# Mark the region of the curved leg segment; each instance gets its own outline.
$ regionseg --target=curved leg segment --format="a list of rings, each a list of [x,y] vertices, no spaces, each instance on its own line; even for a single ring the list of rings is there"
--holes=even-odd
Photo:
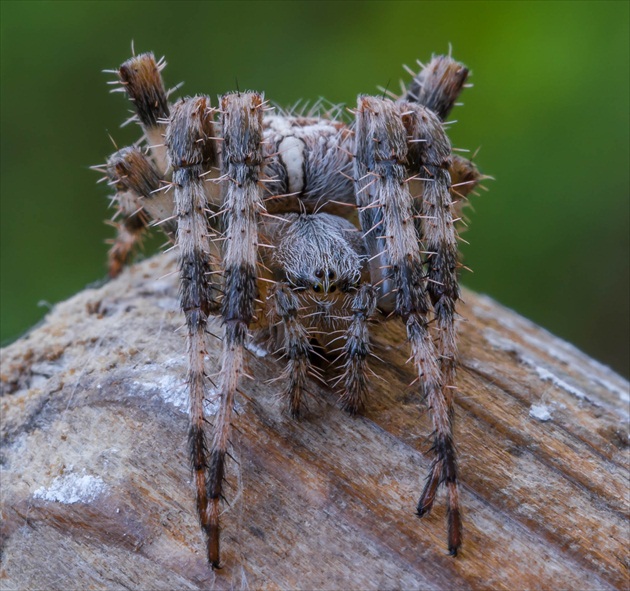
[[[167,63],[162,59],[156,62],[153,53],[145,53],[133,57],[123,63],[117,71],[118,79],[121,86],[113,91],[124,91],[132,102],[138,119],[143,129],[157,167],[162,174],[166,172],[168,160],[167,150],[164,144],[164,135],[168,118],[170,114],[167,96],[161,76],[161,72]]]
[[[118,212],[122,217],[122,221],[116,225],[117,229],[117,235],[108,254],[108,268],[110,277],[118,276],[129,259],[133,250],[141,241],[147,228],[150,215],[145,206],[151,199],[153,192],[159,189],[161,179],[151,162],[136,148],[127,147],[116,152],[108,159],[106,167],[107,175],[110,184],[116,188],[116,195],[114,200],[118,206]]]
[[[408,86],[403,98],[405,101],[419,103],[433,112],[443,121],[447,118],[467,80],[469,71],[464,65],[445,55],[439,55],[433,57],[429,63],[413,76],[413,80]]]

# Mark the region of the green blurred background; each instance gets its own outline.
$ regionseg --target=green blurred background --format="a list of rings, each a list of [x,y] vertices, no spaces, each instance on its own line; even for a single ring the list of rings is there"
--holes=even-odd
[[[216,95],[236,86],[264,90],[269,98],[283,106],[321,96],[353,106],[358,92],[375,92],[378,84],[398,89],[398,78],[407,78],[400,64],[429,59],[432,52],[447,52],[450,41],[455,55],[472,69],[475,87],[464,92],[465,106],[455,110],[451,136],[456,146],[480,150],[477,160],[483,170],[497,179],[476,201],[464,257],[475,273],[464,276],[465,285],[491,296],[566,339],[623,374],[628,376],[629,130],[629,2],[108,2],[1,2],[1,8],[1,143],[1,338],[5,345],[39,320],[51,304],[66,298],[105,275],[106,239],[113,231],[101,222],[108,216],[105,186],[94,184],[98,176],[87,167],[101,162],[112,149],[108,132],[120,146],[137,138],[137,129],[117,127],[126,118],[128,107],[121,95],[108,95],[102,69],[115,67],[129,56],[132,38],[137,49],[167,56],[166,84],[186,81],[181,92]]]

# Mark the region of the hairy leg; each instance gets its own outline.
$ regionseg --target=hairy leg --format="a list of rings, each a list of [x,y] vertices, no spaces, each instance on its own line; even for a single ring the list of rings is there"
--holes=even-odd
[[[464,65],[454,60],[449,56],[439,55],[433,57],[430,62],[417,73],[411,72],[413,79],[402,98],[403,101],[419,103],[433,112],[443,121],[447,118],[467,80],[469,71]]]
[[[405,321],[413,359],[431,410],[436,440],[436,461],[429,481],[432,485],[427,497],[432,503],[437,486],[442,479],[452,477],[456,484],[450,398],[446,396],[439,358],[428,329],[429,295],[425,282],[423,260],[415,220],[416,211],[414,200],[410,193],[408,181],[419,174],[422,169],[412,157],[415,146],[407,128],[408,106],[372,97],[360,97],[357,113],[356,140],[356,164],[355,173],[361,221],[365,233],[374,235],[366,241],[369,256],[378,264],[372,266],[374,277],[380,279],[381,301]],[[449,507],[448,547],[451,553],[456,554],[461,542],[461,523],[455,495],[455,504]]]
[[[302,309],[298,295],[285,283],[278,283],[270,295],[273,305],[272,316],[279,320],[282,337],[281,342],[283,354],[287,361],[286,369],[279,378],[285,384],[282,388],[282,396],[286,401],[288,410],[292,417],[297,418],[300,414],[302,398],[306,388],[308,376],[311,371],[311,365],[309,357],[312,353],[312,348],[308,331],[301,321]]]
[[[114,202],[117,206],[117,210],[112,221],[117,230],[117,234],[108,253],[108,268],[110,277],[117,277],[128,262],[132,252],[141,241],[146,231],[148,222],[147,215],[143,208],[143,198],[159,188],[160,177],[152,165],[139,150],[132,148],[125,148],[111,155],[106,166],[106,171],[109,184],[116,188]],[[120,222],[115,221],[117,217],[121,218]]]
[[[418,73],[409,70],[413,78],[397,102],[418,103],[436,114],[441,121],[445,121],[453,108],[463,88],[470,86],[467,82],[469,71],[464,64],[456,61],[449,56],[439,55],[433,57],[427,65],[422,67]],[[484,178],[471,161],[452,154],[448,170],[452,183],[450,189],[452,199],[454,203],[453,217],[457,219],[461,218],[461,209],[465,205],[467,196],[477,185]]]
[[[250,324],[254,318],[255,301],[257,296],[257,257],[259,216],[264,210],[259,182],[263,160],[261,143],[262,137],[262,118],[264,103],[261,95],[254,93],[236,93],[223,96],[221,102],[223,143],[222,148],[222,174],[226,188],[223,205],[225,226],[223,258],[224,278],[224,294],[221,311],[224,328],[221,376],[219,386],[220,401],[210,453],[208,492],[209,498],[208,560],[214,568],[220,566],[219,529],[219,506],[225,470],[225,456],[227,451],[234,398],[242,372],[245,342]]]
[[[367,375],[368,367],[368,360],[371,350],[369,335],[369,321],[376,309],[376,291],[370,284],[364,283],[352,298],[351,310],[352,316],[346,332],[346,340],[343,348],[344,356],[346,360],[342,377],[343,389],[341,397],[341,403],[343,408],[352,414],[359,412],[364,408],[367,397],[368,385]]]
[[[163,59],[156,62],[153,53],[145,53],[133,57],[123,63],[116,72],[120,88],[116,88],[111,92],[125,92],[134,106],[136,117],[140,122],[157,168],[163,175],[166,171],[168,166],[167,148],[164,144],[164,136],[166,129],[166,124],[170,114],[167,96],[161,76],[161,72],[166,65]]]
[[[166,137],[169,162],[173,170],[173,180],[177,221],[177,240],[180,277],[180,302],[186,318],[189,363],[188,378],[190,413],[189,447],[195,485],[198,514],[202,527],[209,539],[213,536],[213,526],[208,505],[208,472],[210,468],[205,434],[203,405],[206,389],[206,377],[204,368],[206,327],[209,314],[216,308],[218,295],[211,281],[212,264],[211,231],[207,216],[207,204],[203,178],[204,173],[217,163],[217,153],[215,144],[211,139],[214,135],[213,113],[208,97],[195,97],[179,102],[174,106]]]
[[[441,392],[428,393],[428,401],[433,413],[435,430],[434,441],[435,463],[418,505],[418,513],[422,515],[430,510],[437,486],[443,482],[447,489],[449,551],[455,555],[461,543],[461,521],[458,498],[457,467],[452,429],[454,384],[457,360],[457,349],[455,323],[455,307],[459,296],[457,248],[457,235],[452,211],[451,184],[449,172],[451,148],[440,119],[426,107],[411,103],[399,103],[409,140],[408,162],[412,170],[421,170],[425,178],[420,209],[420,214],[424,244],[427,252],[427,289],[437,322],[438,350],[442,380]],[[441,469],[438,481],[438,465]]]

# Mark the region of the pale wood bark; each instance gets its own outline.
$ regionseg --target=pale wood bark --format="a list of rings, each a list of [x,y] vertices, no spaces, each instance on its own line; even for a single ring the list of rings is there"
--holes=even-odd
[[[177,302],[177,275],[160,278],[174,270],[173,257],[161,255],[126,270],[119,279],[83,292],[56,307],[41,325],[2,352],[2,589],[494,589],[623,589],[628,587],[629,523],[628,382],[583,354],[486,297],[465,291],[459,328],[461,360],[457,381],[456,425],[464,514],[464,546],[459,558],[446,555],[444,501],[440,496],[431,515],[420,520],[413,513],[429,463],[430,421],[413,381],[403,329],[395,319],[374,326],[375,377],[366,415],[353,418],[338,409],[333,391],[313,382],[308,417],[297,422],[284,415],[276,395],[283,363],[274,356],[251,355],[238,406],[228,489],[229,506],[223,516],[223,570],[213,573],[205,563],[203,539],[196,520],[186,443],[185,337]],[[209,336],[208,371],[216,372],[219,341]],[[217,321],[208,328],[219,335]]]

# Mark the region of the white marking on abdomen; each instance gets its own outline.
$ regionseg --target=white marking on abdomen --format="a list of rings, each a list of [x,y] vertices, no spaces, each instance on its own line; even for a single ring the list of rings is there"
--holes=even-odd
[[[292,135],[287,135],[281,141],[278,148],[279,155],[287,171],[289,193],[301,193],[304,187],[304,142]]]

